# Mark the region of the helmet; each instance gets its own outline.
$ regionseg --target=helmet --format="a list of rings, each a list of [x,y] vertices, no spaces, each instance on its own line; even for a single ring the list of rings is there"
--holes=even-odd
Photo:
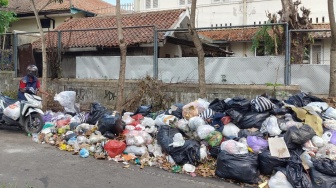
[[[33,76],[31,77],[35,76],[36,78],[38,71],[38,70],[37,66],[33,65],[29,65],[27,68],[27,75],[29,76]]]

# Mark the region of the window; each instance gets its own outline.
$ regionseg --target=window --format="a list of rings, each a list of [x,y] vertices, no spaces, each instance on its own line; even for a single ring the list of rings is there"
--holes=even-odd
[[[308,64],[321,64],[321,60],[322,46],[321,44],[315,44],[311,46],[307,45],[304,50],[304,54],[303,63]]]
[[[321,50],[322,46],[320,45],[313,45],[312,48],[312,57],[311,55],[312,59],[312,64],[321,64]]]
[[[146,0],[145,7],[146,9],[157,8],[158,8],[158,0]]]
[[[179,0],[179,4],[180,6],[189,5],[192,3],[192,0]]]
[[[230,3],[235,2],[239,2],[242,0],[212,0],[212,3]]]

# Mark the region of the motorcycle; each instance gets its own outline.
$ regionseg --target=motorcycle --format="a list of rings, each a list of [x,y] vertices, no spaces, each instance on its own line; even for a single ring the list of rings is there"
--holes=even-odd
[[[23,100],[19,101],[6,96],[0,93],[0,124],[5,124],[11,126],[17,126],[23,129],[28,133],[37,133],[41,131],[45,123],[42,117],[43,113],[42,109],[42,101],[41,97],[37,96],[33,89],[28,89],[28,92],[23,93],[28,101]],[[8,112],[11,110],[9,114]]]

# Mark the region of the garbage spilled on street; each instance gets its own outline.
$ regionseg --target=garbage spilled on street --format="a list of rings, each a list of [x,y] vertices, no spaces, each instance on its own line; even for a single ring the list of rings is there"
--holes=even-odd
[[[151,104],[145,104],[132,112],[121,113],[116,111],[110,111],[99,103],[92,103],[90,112],[79,112],[74,108],[75,93],[71,91],[63,91],[55,96],[55,100],[59,102],[64,108],[66,112],[58,112],[46,111],[43,117],[45,124],[41,132],[31,136],[35,142],[53,145],[62,150],[72,152],[82,158],[91,157],[98,159],[115,161],[124,163],[127,169],[131,163],[138,165],[141,169],[147,166],[155,166],[174,173],[186,173],[192,176],[215,177],[223,178],[231,182],[262,187],[279,188],[295,187],[299,188],[317,187],[330,188],[336,186],[336,110],[321,99],[303,92],[296,94],[283,101],[266,96],[257,96],[253,101],[240,97],[217,99],[209,102],[202,98],[187,104],[176,104],[167,109],[157,112],[151,112]]]

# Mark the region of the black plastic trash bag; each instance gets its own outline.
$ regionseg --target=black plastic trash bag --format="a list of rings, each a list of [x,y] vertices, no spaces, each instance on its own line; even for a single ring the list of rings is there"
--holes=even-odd
[[[226,110],[225,113],[226,115],[230,116],[231,120],[232,123],[237,124],[242,120],[243,116],[244,115],[239,112],[235,110],[231,109],[228,110]]]
[[[264,152],[258,154],[259,166],[260,173],[266,175],[272,175],[273,170],[277,167],[286,167],[287,163],[287,162],[289,158],[280,158],[272,156],[269,150],[262,151]]]
[[[315,169],[322,173],[327,175],[336,177],[336,161],[332,160],[328,158],[322,158],[318,159],[312,159],[313,164]]]
[[[295,126],[290,127],[286,132],[284,136],[284,139],[287,146],[289,150],[295,149],[301,147],[301,145],[305,143],[312,138],[316,134],[312,127],[311,127],[308,125],[304,124],[302,127],[298,128]]]
[[[222,121],[221,120],[225,115],[222,113],[215,113],[214,117],[213,115],[213,119],[211,123],[211,124],[217,131],[222,132],[222,131],[224,127],[224,125]]]
[[[107,130],[108,131],[114,134],[118,135],[123,132],[123,123],[121,117],[119,113],[115,111],[112,115],[105,114],[99,121],[98,124],[98,129],[101,133],[103,136]]]
[[[245,129],[254,128],[252,127],[260,129],[262,124],[270,115],[270,113],[268,112],[259,113],[255,112],[247,112],[243,117],[236,125],[241,129]]]
[[[209,108],[215,111],[215,112],[224,113],[227,108],[226,108],[227,106],[224,100],[220,100],[217,98],[215,99],[210,103],[208,108]]]
[[[157,135],[157,139],[158,143],[162,148],[163,152],[168,153],[174,160],[178,165],[183,165],[187,163],[194,165],[197,165],[200,160],[200,143],[194,140],[186,140],[183,146],[178,147],[168,146],[173,142],[173,138],[176,133],[180,133],[178,129],[170,127],[166,125],[162,125],[161,127],[160,125]]]
[[[263,137],[263,132],[262,134],[259,130],[253,131],[252,131],[248,129],[240,129],[240,131],[238,133],[238,137],[241,138],[246,138],[248,136],[256,136]]]
[[[152,107],[152,105],[146,105],[142,106],[138,107],[138,108],[134,113],[133,115],[140,114],[144,116],[144,117],[148,115],[151,111]]]
[[[313,168],[310,168],[309,171],[311,180],[314,188],[336,188],[336,178],[335,176],[331,176],[320,172],[317,170]]]
[[[237,111],[243,114],[245,114],[245,113],[250,111],[251,108],[250,101],[242,97],[235,97],[233,98],[226,103],[227,105],[227,109],[232,109]]]
[[[217,164],[215,173],[218,177],[227,179],[231,179],[246,183],[253,184],[254,184],[258,183],[259,179],[258,160],[258,155],[252,153],[244,154],[231,154],[225,151],[221,151],[218,156],[217,160]]]
[[[110,112],[103,106],[99,103],[91,103],[90,114],[89,112],[88,118],[86,122],[87,123],[93,125],[94,125],[106,114],[111,114],[111,112]]]
[[[214,146],[216,147],[211,147],[209,148],[209,152],[212,157],[217,158],[219,154],[221,151],[221,150],[220,146]]]
[[[284,115],[288,113],[290,113],[290,114],[294,112],[290,109],[285,107],[278,108],[280,107],[276,107],[274,108],[270,111],[271,114],[276,115]]]
[[[284,101],[288,104],[289,104],[293,105],[297,107],[303,107],[307,105],[311,102],[324,102],[323,100],[317,97],[311,95],[304,92],[302,92],[287,98],[289,99]]]
[[[184,105],[180,103],[177,103],[173,105],[173,108],[176,108],[173,110],[172,108],[166,111],[165,114],[169,115],[173,115],[179,119],[182,119],[183,118],[182,114],[183,108]],[[154,117],[153,119],[155,119]]]
[[[116,137],[116,135],[109,131],[107,131],[102,135],[105,137],[109,139],[115,139]]]
[[[277,168],[275,169],[279,170],[286,175],[287,179],[291,184],[294,188],[312,188],[312,183],[310,178],[308,174],[304,172],[304,169],[302,165],[302,162],[298,153],[292,153],[292,154],[289,160],[288,161],[286,168]]]

